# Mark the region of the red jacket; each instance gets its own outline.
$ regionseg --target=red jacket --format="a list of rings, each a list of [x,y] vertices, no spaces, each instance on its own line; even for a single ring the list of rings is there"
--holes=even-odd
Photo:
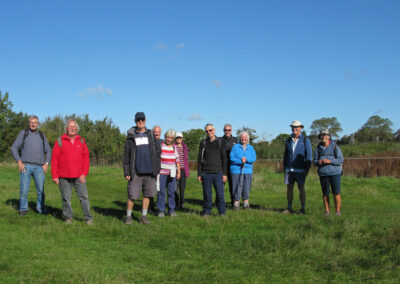
[[[90,164],[89,157],[89,151],[83,138],[78,135],[76,135],[73,145],[71,142],[70,138],[65,134],[61,136],[62,147],[60,147],[58,141],[55,142],[52,154],[51,169],[53,179],[60,178],[78,178],[83,175],[87,176],[89,171]]]

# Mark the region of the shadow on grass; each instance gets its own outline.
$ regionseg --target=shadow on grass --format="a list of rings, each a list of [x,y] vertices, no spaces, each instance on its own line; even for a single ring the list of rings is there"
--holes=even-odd
[[[58,219],[63,220],[64,220],[62,211],[61,209],[50,206],[45,205],[45,209],[47,213],[44,215],[50,215]],[[19,199],[8,199],[5,203],[5,205],[10,206],[12,206],[15,210],[19,211]],[[31,210],[36,212],[36,204],[37,203],[30,201],[28,203],[28,208]]]

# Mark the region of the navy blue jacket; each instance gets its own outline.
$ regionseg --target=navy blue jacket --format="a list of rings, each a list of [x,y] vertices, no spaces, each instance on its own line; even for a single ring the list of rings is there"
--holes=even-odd
[[[300,172],[309,171],[312,161],[312,149],[310,140],[302,135],[300,135],[298,139],[297,145],[293,153],[292,146],[293,141],[291,136],[286,140],[283,161],[283,166],[285,171],[289,171],[293,170],[295,172]]]

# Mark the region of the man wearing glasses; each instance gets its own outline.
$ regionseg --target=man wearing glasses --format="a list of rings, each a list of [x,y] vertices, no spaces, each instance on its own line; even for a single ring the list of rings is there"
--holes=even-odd
[[[161,152],[159,143],[156,143],[151,130],[145,127],[146,119],[144,112],[137,112],[135,118],[136,126],[131,128],[127,133],[127,139],[125,145],[123,167],[125,180],[128,180],[127,190],[128,192],[126,225],[132,225],[132,211],[134,207],[134,201],[139,199],[141,190],[143,195],[142,208],[142,215],[140,219],[140,224],[151,224],[147,217],[148,208],[150,202],[150,198],[154,197],[156,177],[159,173],[160,169],[160,156]]]
[[[234,202],[233,192],[232,179],[230,172],[230,153],[234,145],[237,144],[237,137],[232,136],[232,128],[231,124],[227,123],[224,126],[224,135],[222,138],[226,148],[227,162],[227,176],[229,189],[231,201],[231,205],[233,206]]]
[[[227,179],[227,161],[225,145],[222,140],[217,138],[215,134],[215,127],[211,124],[207,124],[205,127],[207,138],[200,143],[198,157],[198,181],[202,182],[203,192],[203,213],[205,218],[211,215],[212,207],[212,187],[213,185],[216,192],[216,200],[219,216],[225,216],[226,206],[225,208],[224,188],[223,184]]]

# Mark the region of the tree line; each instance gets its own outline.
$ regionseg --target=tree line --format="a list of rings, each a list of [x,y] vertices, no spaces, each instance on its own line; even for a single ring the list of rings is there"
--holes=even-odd
[[[40,120],[40,130],[45,133],[51,146],[64,132],[64,126],[69,119],[75,119],[80,127],[79,135],[86,139],[90,154],[91,164],[106,165],[121,163],[126,135],[113,123],[111,118],[106,117],[101,120],[92,121],[88,114],[82,115],[72,114],[72,115],[48,117]],[[303,132],[311,141],[314,146],[318,143],[318,134],[321,129],[329,129],[333,137],[341,146],[345,156],[360,156],[385,152],[400,152],[400,129],[394,132],[392,128],[393,123],[388,119],[373,114],[359,130],[349,135],[339,136],[342,131],[341,125],[336,117],[324,117],[313,121],[310,127],[310,133]],[[10,148],[19,132],[28,126],[28,114],[20,112],[16,113],[12,109],[13,105],[7,92],[3,95],[0,90],[0,161],[11,159]],[[256,134],[256,130],[249,127],[244,126],[236,130],[238,134],[243,131],[247,131],[250,136],[250,142],[256,150],[258,158],[271,158],[278,159],[282,158],[284,143],[291,134],[280,134],[270,141],[260,138]],[[199,143],[207,137],[203,129],[192,129],[183,131],[184,141],[189,147],[189,159],[196,161]]]

